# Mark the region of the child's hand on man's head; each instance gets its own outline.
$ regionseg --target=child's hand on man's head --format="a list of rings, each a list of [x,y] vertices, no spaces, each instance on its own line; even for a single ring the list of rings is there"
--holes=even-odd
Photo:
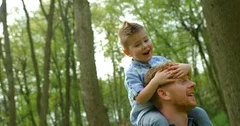
[[[156,72],[155,76],[153,77],[151,81],[154,81],[154,84],[161,85],[166,84],[172,82],[176,81],[175,80],[174,78],[173,80],[173,76],[172,72],[167,69],[165,70]]]
[[[181,64],[176,64],[169,67],[168,69],[171,73],[173,76],[173,78],[180,78],[184,76],[189,74],[191,70],[191,66],[189,64],[185,64],[179,63]]]

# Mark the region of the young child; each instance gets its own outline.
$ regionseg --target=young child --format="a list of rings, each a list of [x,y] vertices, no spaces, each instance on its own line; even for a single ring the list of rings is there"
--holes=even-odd
[[[131,123],[135,126],[167,126],[169,125],[167,121],[163,115],[158,111],[150,101],[150,100],[158,86],[159,85],[174,81],[174,78],[179,78],[187,74],[190,74],[191,70],[191,66],[189,64],[185,64],[179,63],[172,66],[167,70],[161,72],[157,72],[154,77],[144,89],[144,85],[143,87],[144,81],[144,77],[146,73],[151,67],[159,65],[168,61],[165,57],[159,56],[152,56],[153,47],[152,43],[143,26],[137,23],[130,23],[125,21],[122,27],[119,32],[119,38],[121,43],[123,47],[123,51],[127,56],[132,57],[132,61],[129,67],[125,71],[125,86],[128,92],[128,96],[132,109],[130,113],[130,119]],[[188,115],[195,119],[198,125],[205,126],[212,126],[211,122],[205,111],[198,107],[193,108]]]

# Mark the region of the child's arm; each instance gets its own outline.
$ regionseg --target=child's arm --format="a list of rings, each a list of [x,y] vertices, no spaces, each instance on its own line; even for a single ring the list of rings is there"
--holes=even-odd
[[[161,72],[157,72],[153,78],[151,80],[147,86],[141,90],[137,96],[136,95],[135,100],[141,104],[143,104],[149,101],[152,97],[159,85],[165,84],[171,82],[175,81],[175,80],[170,78],[172,78],[172,75],[170,71],[166,70],[165,70]]]
[[[180,63],[176,63],[176,65],[174,65],[168,68],[169,71],[170,69],[173,75],[174,75],[173,78],[180,78],[186,75],[188,75],[191,79],[191,65],[189,64]]]

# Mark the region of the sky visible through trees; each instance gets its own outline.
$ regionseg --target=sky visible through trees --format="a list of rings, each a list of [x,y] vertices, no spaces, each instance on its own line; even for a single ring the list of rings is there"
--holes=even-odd
[[[107,59],[105,59],[103,53],[99,47],[100,47],[98,42],[100,41],[104,41],[104,36],[103,34],[99,34],[96,32],[94,32],[94,40],[97,48],[94,50],[99,53],[95,53],[96,64],[98,77],[104,79],[106,79],[108,74],[112,73],[113,70],[111,62]],[[7,2],[12,4],[7,4],[9,16],[8,14],[8,24],[11,24],[16,20],[20,18],[22,17],[20,16],[25,16],[22,8],[22,4],[21,0],[9,0],[9,2]],[[39,8],[39,2],[36,0],[25,0],[26,6],[29,11],[30,12],[35,10]],[[90,3],[95,2],[101,2],[101,0],[89,0]],[[2,36],[2,29],[3,29],[1,24],[0,27],[0,36]],[[19,13],[16,16],[15,10],[17,9]],[[129,16],[126,20],[131,20],[131,17]],[[2,1],[3,0],[0,0],[0,4]],[[10,13],[13,12],[15,13]]]
[[[104,79],[106,79],[108,74],[111,74],[113,71],[112,64],[110,60],[105,58],[103,52],[99,46],[101,40],[104,44],[104,34],[100,34],[95,31],[94,30],[94,35],[95,47],[96,47],[94,51],[99,53],[95,53],[96,64],[98,77]],[[23,11],[22,8],[22,4],[20,0],[18,1],[14,0],[9,0],[9,3],[12,1],[11,3],[12,4],[7,4],[9,16],[8,14],[8,23],[11,24],[16,20],[22,17],[23,16],[25,16]],[[35,0],[25,0],[26,6],[29,11],[30,12],[35,10],[39,8],[39,2]],[[128,14],[123,17],[120,17],[120,20],[123,21],[137,21],[132,18],[135,17],[131,14]],[[122,61],[122,67],[124,67],[128,64],[129,64],[131,60],[132,59],[126,56],[125,56]],[[96,1],[100,4],[101,0],[89,0],[90,3],[96,2]],[[202,64],[198,64],[198,68],[202,71]],[[0,37],[2,33],[2,24],[0,27]],[[18,10],[19,13],[16,15],[15,11]],[[138,23],[142,24],[142,22],[138,22]],[[0,1],[1,3],[1,0]],[[13,12],[15,13],[12,13]]]

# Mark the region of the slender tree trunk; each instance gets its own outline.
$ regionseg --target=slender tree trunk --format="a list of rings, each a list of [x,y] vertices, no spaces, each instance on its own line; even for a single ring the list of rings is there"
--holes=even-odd
[[[41,0],[40,1],[40,3],[43,14],[44,14],[47,21],[47,25],[46,40],[44,54],[44,76],[43,91],[41,99],[41,103],[40,120],[40,126],[47,126],[47,120],[46,118],[48,109],[48,105],[49,89],[49,81],[50,81],[49,77],[50,65],[51,47],[51,42],[53,34],[53,16],[55,8],[54,3],[55,5],[55,0],[51,0],[49,11],[49,15],[48,13],[47,15],[43,7]]]
[[[239,49],[240,45],[239,40],[240,42],[240,18],[239,14],[240,10],[239,5],[240,7],[240,0],[233,0],[229,1],[223,0],[202,0],[203,8],[203,12],[207,22],[207,26],[211,40],[211,46],[214,60],[216,64],[219,76],[220,84],[221,88],[222,88],[226,106],[231,126],[235,126],[239,125],[240,116],[239,111],[240,113],[240,86],[239,84],[240,80],[239,75],[240,77],[240,64],[239,66],[240,58],[240,53]]]
[[[93,33],[91,25],[91,14],[89,4],[90,3],[86,0],[75,0],[74,3],[74,7],[76,26],[76,34],[77,40],[78,53],[80,57],[80,77],[81,85],[80,83],[81,91],[82,95],[89,125],[90,126],[108,126],[110,125],[107,114],[106,109],[104,106],[102,96],[99,88],[96,70],[96,68],[94,56],[94,52]]]
[[[119,101],[118,96],[121,94],[119,94],[117,86],[118,86],[117,79],[117,68],[116,59],[114,54],[115,52],[114,48],[114,44],[113,42],[109,42],[111,50],[111,59],[113,70],[112,75],[113,73],[113,83],[111,84],[112,83],[108,84],[113,86],[112,87],[110,90],[112,90],[113,93],[112,94],[113,102],[112,100],[113,104],[113,110],[116,117],[115,117],[117,122],[120,122],[121,120],[122,119],[120,114],[121,114],[119,106]],[[110,34],[109,31],[107,34],[107,38],[110,38]]]
[[[4,43],[4,49],[6,57],[5,56],[4,64],[6,72],[8,84],[8,97],[9,105],[8,103],[9,109],[9,116],[8,125],[11,126],[16,126],[16,113],[15,98],[14,100],[15,94],[14,79],[13,74],[12,59],[10,45],[9,35],[8,31],[7,20],[7,11],[6,0],[4,0],[2,1],[1,10],[1,20],[3,24]]]
[[[70,124],[70,106],[71,98],[70,93],[71,85],[70,68],[70,57],[71,51],[70,53],[71,47],[70,34],[69,35],[70,31],[68,17],[68,10],[70,3],[68,0],[67,5],[65,9],[64,10],[64,8],[60,0],[58,0],[60,12],[64,27],[64,36],[66,44],[66,48],[65,63],[66,70],[65,75],[66,79],[65,92],[66,92],[65,99],[66,99],[65,106],[65,126],[69,126]],[[65,10],[67,11],[63,11]]]
[[[119,76],[118,85],[118,95],[117,95],[119,100],[118,103],[118,110],[120,114],[119,113],[120,119],[119,117],[120,124],[125,123],[124,121],[124,117],[123,113],[124,109],[124,104],[122,104],[124,100],[124,96],[125,96],[123,93],[123,88],[124,90],[123,84],[124,82],[122,78],[122,73],[121,69],[122,68],[118,69],[118,78]]]
[[[64,119],[65,116],[64,111],[64,97],[62,89],[64,88],[62,88],[62,84],[61,77],[62,79],[61,69],[59,67],[58,62],[57,58],[58,59],[56,51],[58,50],[56,48],[54,54],[56,55],[52,55],[52,59],[55,66],[55,68],[53,70],[54,74],[55,72],[57,82],[58,84],[58,88],[57,88],[59,95],[59,102],[60,110],[61,114],[57,114],[57,118],[58,116],[57,120],[60,120],[58,121],[61,125],[62,126],[65,124]],[[57,110],[56,113],[58,113]],[[56,47],[55,45],[54,47]]]
[[[29,41],[31,54],[31,58],[33,63],[34,72],[36,80],[37,88],[37,100],[36,98],[37,108],[38,114],[40,117],[40,105],[41,93],[40,82],[41,84],[40,80],[40,76],[39,73],[38,64],[35,53],[34,49],[35,51],[35,49],[31,31],[30,20],[30,18],[24,2],[24,0],[22,0],[23,8],[26,16],[27,22],[26,21],[27,25],[27,30]]]
[[[71,68],[73,72],[73,84],[71,85],[72,87],[72,97],[75,99],[70,103],[72,103],[73,111],[75,115],[75,118],[76,126],[83,126],[82,118],[81,113],[81,104],[80,100],[81,102],[79,95],[80,94],[79,89],[80,89],[79,87],[78,78],[77,80],[77,75],[76,71],[77,71],[76,66],[75,62],[76,63],[74,50],[71,50],[71,64],[72,62]]]
[[[3,112],[0,113],[3,113],[1,114],[5,116],[1,117],[1,119],[5,121],[8,114],[7,115],[8,111],[8,108],[7,101],[8,103],[7,98],[7,92],[8,92],[6,88],[6,86],[3,81],[3,80],[2,76],[3,77],[2,73],[4,69],[3,67],[2,69],[2,65],[0,61],[0,71],[1,69],[0,74],[0,81],[1,89],[3,100],[2,99],[3,103],[3,109],[2,107]],[[2,43],[1,42],[2,38],[0,38],[0,58],[4,64],[4,59],[2,47]]]
[[[30,98],[30,91],[28,87],[27,79],[27,75],[26,70],[27,66],[26,59],[24,59],[20,61],[21,63],[22,69],[21,73],[23,74],[23,82],[25,83],[21,84],[21,82],[22,82],[18,76],[18,74],[17,74],[18,72],[16,72],[16,76],[19,84],[20,84],[20,92],[23,96],[25,101],[26,101],[28,108],[29,113],[31,122],[32,122],[32,126],[36,126],[36,123],[33,112],[32,105]]]

